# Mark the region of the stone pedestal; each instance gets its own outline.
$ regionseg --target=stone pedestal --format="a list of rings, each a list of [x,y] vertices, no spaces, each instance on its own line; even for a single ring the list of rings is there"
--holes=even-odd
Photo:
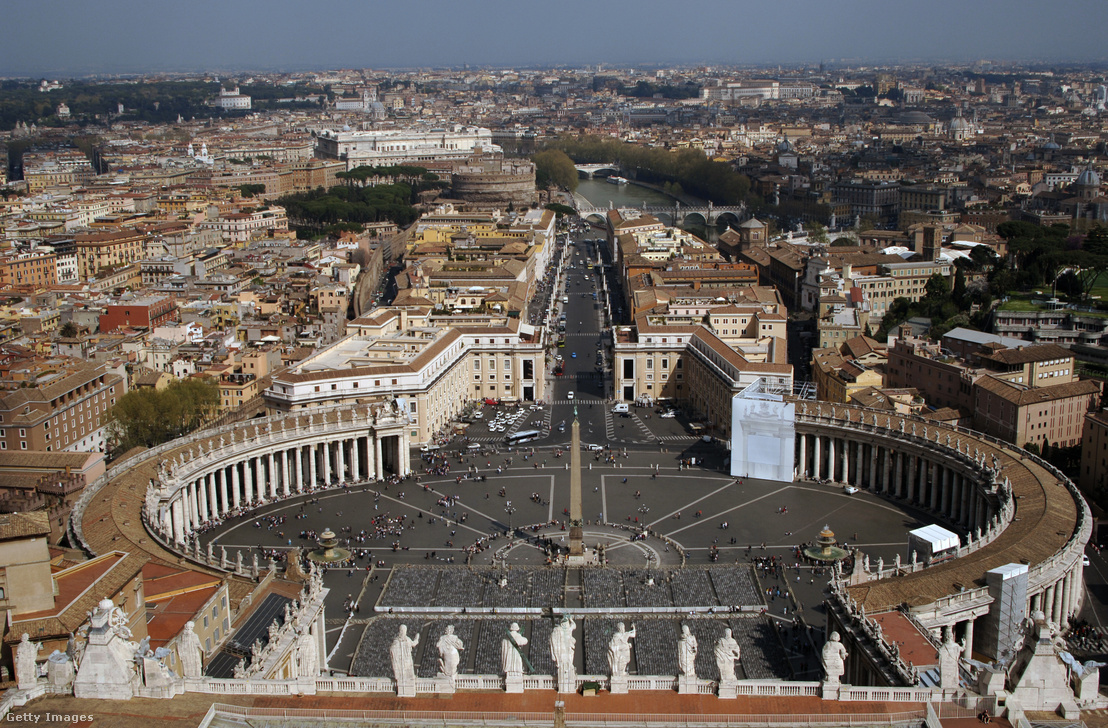
[[[698,681],[695,677],[687,675],[680,675],[678,678],[678,694],[696,694],[698,691]]]
[[[456,692],[456,687],[454,678],[444,674],[440,673],[433,678],[434,684],[434,692],[437,694],[446,694],[451,695]]]
[[[414,679],[402,679],[396,681],[397,697],[416,697],[416,685]]]
[[[733,699],[737,698],[737,682],[733,680],[719,681],[717,693],[718,698],[723,699]]]
[[[562,693],[576,693],[576,673],[572,670],[566,670],[558,669],[556,674],[557,692]]]
[[[73,664],[64,653],[56,652],[48,658],[47,665],[47,682],[52,688],[66,690],[70,689],[75,676]]]
[[[508,693],[520,694],[524,692],[524,686],[523,675],[519,673],[506,675],[505,680],[505,691]]]
[[[837,681],[826,681],[821,684],[821,698],[827,700],[839,700],[839,693],[842,685]]]
[[[1075,697],[1080,704],[1088,706],[1097,703],[1099,696],[1099,668],[1086,668],[1083,674],[1079,677],[1075,678]]]
[[[610,679],[610,694],[628,694],[628,679],[626,675],[621,676],[612,676]]]

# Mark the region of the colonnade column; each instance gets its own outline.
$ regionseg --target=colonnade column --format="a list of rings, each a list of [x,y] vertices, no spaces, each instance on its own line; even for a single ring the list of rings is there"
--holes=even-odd
[[[951,468],[943,466],[942,471],[942,485],[940,511],[952,520],[951,504],[952,472]]]
[[[842,481],[845,485],[850,483],[850,454],[851,452],[850,441],[844,438],[842,452]]]
[[[219,503],[217,495],[217,470],[208,474],[208,490],[210,510],[209,518],[219,515]]]
[[[340,483],[346,480],[345,458],[346,440],[344,439],[339,439],[336,443],[336,449],[337,461],[336,465],[337,469],[337,479]]]
[[[278,477],[276,467],[276,458],[275,453],[271,452],[268,455],[268,475],[269,487],[268,489],[271,500],[275,500],[277,496]]]
[[[805,434],[801,433],[798,437],[799,452],[798,453],[798,471],[797,475],[801,478],[806,477],[806,447],[807,443]]]
[[[382,453],[382,444],[380,435],[375,435],[375,455],[376,477],[380,480],[384,478],[383,460]]]
[[[872,443],[869,445],[870,451],[870,469],[869,476],[870,490],[875,491],[877,490],[877,463],[878,447]]]
[[[265,463],[262,455],[252,459],[255,470],[255,481],[257,498],[262,500],[266,499],[266,482]]]
[[[896,456],[895,471],[893,481],[893,485],[895,488],[895,495],[900,498],[903,494],[904,454],[902,451],[897,451]]]
[[[882,492],[888,494],[890,490],[890,480],[892,469],[892,451],[887,447],[882,447],[882,469],[883,473],[882,486]]]
[[[974,632],[974,618],[970,617],[966,623],[965,634],[964,638],[966,642],[966,649],[967,651],[965,657],[969,659],[972,655]]]
[[[360,445],[362,437],[358,436],[352,440],[351,462],[352,473],[351,482],[357,482],[361,481],[360,455]]]
[[[233,498],[233,507],[237,510],[240,506],[240,484],[239,467],[237,463],[231,465],[232,492]]]
[[[1054,593],[1055,589],[1054,585],[1049,585],[1044,591],[1041,601],[1041,608],[1044,613],[1045,618],[1049,621],[1053,621],[1054,597]]]
[[[230,509],[227,486],[227,474],[225,469],[222,468],[216,472],[220,496],[220,516],[225,515]]]
[[[296,489],[298,493],[303,491],[303,468],[302,455],[303,445],[297,445],[294,449],[294,460],[296,483]]]
[[[243,488],[244,492],[243,495],[245,503],[250,504],[255,501],[254,487],[255,483],[253,469],[253,458],[247,458],[242,461],[243,464],[242,469]]]
[[[290,464],[292,457],[292,453],[290,449],[281,450],[280,457],[280,464],[282,491],[285,496],[289,496],[292,488],[291,481]]]
[[[836,467],[836,457],[835,438],[833,435],[828,438],[828,469],[829,467],[828,477],[831,481],[835,481],[837,468]]]
[[[1063,597],[1064,589],[1061,579],[1054,585],[1052,617],[1051,620],[1060,625],[1064,625],[1063,602]]]
[[[1063,587],[1062,591],[1061,610],[1059,624],[1065,627],[1067,624],[1071,609],[1072,589],[1073,581],[1071,572],[1066,575],[1062,580]]]
[[[323,479],[325,485],[329,485],[332,481],[331,455],[330,450],[330,444],[326,442],[321,443],[323,456]]]
[[[813,477],[818,480],[821,476],[821,443],[822,439],[819,435],[815,435],[813,442]]]
[[[318,455],[316,445],[308,445],[309,478],[310,480],[309,487],[314,488],[318,482],[317,459]]]
[[[199,515],[197,491],[197,481],[191,481],[187,487],[187,502],[189,518],[191,525],[190,531],[199,527]]]

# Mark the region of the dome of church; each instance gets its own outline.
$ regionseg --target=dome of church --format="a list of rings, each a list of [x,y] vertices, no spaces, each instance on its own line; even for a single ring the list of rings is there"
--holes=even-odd
[[[1062,147],[1052,139],[1045,144],[1041,147],[1045,150],[1052,150],[1050,151],[1060,150]]]
[[[1091,168],[1087,168],[1080,174],[1075,182],[1075,185],[1087,187],[1099,187],[1101,184],[1101,177]]]
[[[959,115],[952,119],[949,125],[949,129],[952,131],[965,131],[970,129],[970,123],[963,117]]]
[[[796,151],[794,147],[786,136],[782,141],[777,144],[777,149],[778,153],[788,153]]]

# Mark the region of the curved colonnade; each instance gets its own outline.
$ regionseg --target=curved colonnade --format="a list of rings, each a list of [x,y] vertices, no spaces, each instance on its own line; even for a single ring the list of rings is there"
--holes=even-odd
[[[916,417],[825,403],[798,402],[796,413],[796,472],[799,479],[827,479],[856,486],[931,515],[933,519],[959,535],[962,543],[956,558],[931,565],[910,563],[874,573],[857,565],[845,593],[853,608],[863,616],[906,606],[913,617],[936,637],[944,626],[957,627],[972,646],[974,620],[988,613],[993,600],[984,584],[985,572],[1012,564],[1023,564],[1028,570],[1026,614],[1042,609],[1047,619],[1064,629],[1081,608],[1084,594],[1082,556],[1093,529],[1090,511],[1074,484],[1060,472],[1034,455],[984,435]]]
[[[984,572],[1012,563],[1026,564],[1029,574],[1027,611],[1041,609],[1049,619],[1063,627],[1083,604],[1082,553],[1093,528],[1089,511],[1073,483],[1046,463],[1014,447],[976,433],[914,417],[825,403],[797,402],[795,470],[799,478],[827,478],[857,486],[929,513],[964,539],[958,558],[933,565],[908,564],[877,573],[856,569],[846,594],[868,614],[908,605],[915,619],[934,633],[944,626],[962,625],[960,632],[972,639],[973,620],[988,612],[992,599],[983,583]],[[228,563],[186,552],[191,534],[208,521],[326,483],[369,481],[410,471],[407,415],[380,404],[283,414],[199,432],[127,459],[85,490],[70,522],[77,540],[93,553],[131,546],[163,559],[170,555],[135,531],[133,519],[144,522],[157,543],[203,565],[228,570]]]
[[[166,542],[183,546],[191,540],[190,536],[205,524],[289,496],[339,484],[381,481],[390,475],[405,475],[410,472],[409,421],[406,414],[384,405],[360,405],[284,415],[245,425],[230,432],[206,437],[162,461],[153,488],[147,493],[144,519]]]

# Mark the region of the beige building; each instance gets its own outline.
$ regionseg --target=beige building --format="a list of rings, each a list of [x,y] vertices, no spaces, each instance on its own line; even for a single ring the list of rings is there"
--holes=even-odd
[[[531,326],[506,317],[486,317],[432,316],[429,307],[408,309],[381,309],[349,323],[350,335],[275,376],[263,395],[269,412],[305,410],[314,406],[395,401],[400,409],[407,411],[414,423],[410,435],[411,442],[429,442],[434,433],[456,417],[468,401],[487,399],[507,401],[535,401],[545,398],[544,351],[541,333]]]
[[[1084,428],[1081,443],[1081,457],[1079,479],[1080,489],[1089,497],[1101,492],[1108,486],[1108,411],[1099,410],[1085,414]]]
[[[15,614],[23,614],[52,608],[54,604],[49,545],[50,524],[45,510],[25,513],[0,514],[0,607]]]
[[[1071,447],[1080,444],[1087,412],[1099,406],[1101,390],[1100,383],[1090,380],[1083,380],[1050,386],[1030,387],[1011,383],[987,374],[977,381],[974,388],[974,422],[977,430],[1022,447],[1032,443],[1039,446]]]
[[[785,338],[774,338],[764,361],[750,361],[704,325],[677,326],[654,326],[644,317],[640,317],[635,327],[615,327],[613,352],[615,399],[630,402],[651,403],[661,400],[669,400],[687,407],[710,423],[714,434],[721,437],[729,436],[731,421],[731,402],[735,395],[759,379],[765,379],[769,385],[782,387],[791,392],[793,371],[787,361]]]

